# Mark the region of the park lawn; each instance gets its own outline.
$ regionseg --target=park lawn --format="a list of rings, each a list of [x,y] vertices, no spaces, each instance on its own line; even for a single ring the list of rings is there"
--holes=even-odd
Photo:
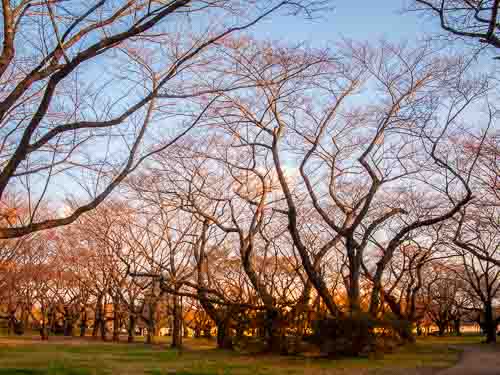
[[[4,338],[0,339],[0,375],[165,375],[171,374],[186,375],[211,375],[222,374],[249,375],[272,374],[280,375],[289,374],[333,374],[355,375],[392,374],[396,375],[433,374],[435,369],[452,366],[458,359],[460,351],[450,347],[450,341],[439,342],[438,338],[429,339],[401,349],[397,352],[378,359],[345,359],[333,360],[267,355],[251,356],[213,349],[213,344],[206,340],[189,339],[185,342],[186,350],[180,351],[169,349],[164,345],[147,346],[142,344],[106,343],[77,339],[62,339],[53,337],[48,343],[28,339]],[[453,344],[460,343],[457,339]]]
[[[445,336],[441,337],[435,336],[430,336],[419,338],[419,343],[433,345],[433,344],[442,345],[467,345],[480,344],[486,338],[477,334],[465,334],[461,336]]]

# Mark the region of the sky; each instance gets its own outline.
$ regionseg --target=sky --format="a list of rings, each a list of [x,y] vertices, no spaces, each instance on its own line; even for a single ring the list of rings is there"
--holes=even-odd
[[[385,39],[393,41],[413,41],[423,36],[424,31],[428,32],[437,29],[435,23],[428,19],[423,19],[421,14],[403,11],[407,0],[335,0],[333,11],[321,14],[319,18],[314,20],[299,20],[293,17],[273,17],[266,20],[258,26],[258,35],[276,40],[289,41],[308,40],[314,47],[324,47],[341,37],[350,39],[363,40]]]
[[[406,41],[410,44],[416,43],[422,37],[430,33],[439,31],[437,24],[434,20],[423,18],[421,14],[413,12],[404,12],[404,8],[411,0],[333,0],[334,9],[328,12],[324,12],[313,20],[302,19],[297,17],[273,15],[263,20],[252,29],[252,34],[260,39],[266,39],[294,43],[304,41],[314,47],[326,47],[338,42],[341,38],[354,39],[360,41],[385,39],[395,42]],[[65,187],[71,190],[74,185],[65,183]],[[63,187],[61,190],[66,191]]]

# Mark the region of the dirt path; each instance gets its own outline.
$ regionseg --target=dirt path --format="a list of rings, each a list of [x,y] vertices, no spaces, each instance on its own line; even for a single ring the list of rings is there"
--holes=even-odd
[[[440,372],[439,375],[500,375],[500,347],[497,345],[485,345],[480,345],[461,347],[464,350],[461,356],[459,363],[453,367]]]

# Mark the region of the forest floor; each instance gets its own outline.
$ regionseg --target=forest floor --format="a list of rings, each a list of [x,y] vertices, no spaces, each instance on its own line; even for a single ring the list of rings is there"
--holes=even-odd
[[[378,374],[407,375],[460,374],[452,371],[450,367],[463,365],[465,359],[482,351],[479,336],[428,338],[420,340],[414,345],[407,346],[382,358],[344,359],[332,360],[270,355],[243,355],[228,351],[214,349],[214,340],[185,338],[183,351],[168,348],[168,338],[164,337],[158,338],[159,344],[153,345],[103,342],[77,338],[51,337],[48,342],[41,342],[38,337],[0,337],[0,375],[171,375],[211,375],[222,374],[249,375],[272,374],[280,375],[289,374],[374,375]],[[466,375],[475,375],[467,369]]]

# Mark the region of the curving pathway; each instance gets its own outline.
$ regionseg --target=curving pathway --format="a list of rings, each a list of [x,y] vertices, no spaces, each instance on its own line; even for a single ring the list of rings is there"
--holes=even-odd
[[[484,344],[479,345],[460,347],[463,351],[459,362],[453,367],[442,371],[437,374],[442,375],[500,375],[500,346],[496,345],[489,345]]]

